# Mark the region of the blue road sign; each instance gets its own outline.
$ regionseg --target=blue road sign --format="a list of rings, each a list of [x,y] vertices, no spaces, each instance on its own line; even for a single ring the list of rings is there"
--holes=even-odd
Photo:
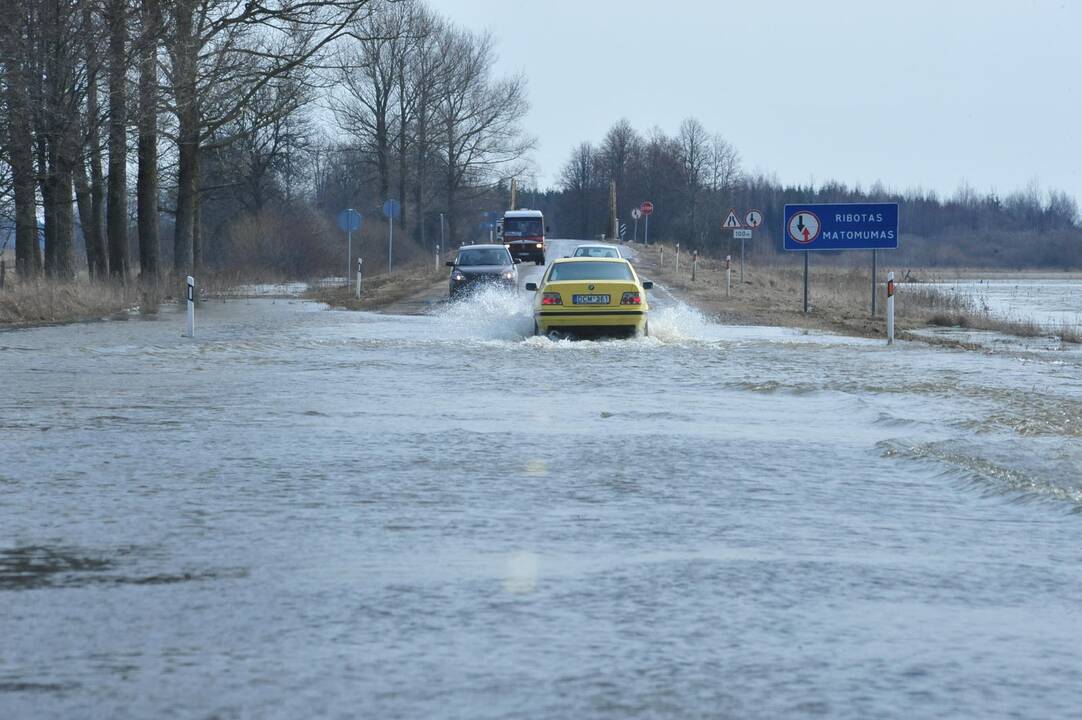
[[[784,249],[794,251],[872,249],[895,249],[899,246],[898,203],[855,203],[851,204],[797,204],[785,206],[783,231]]]
[[[396,219],[400,216],[401,207],[400,202],[395,199],[388,199],[383,205],[382,209],[384,216],[390,219]]]
[[[352,209],[348,209],[341,212],[337,217],[338,225],[343,232],[355,232],[359,230],[362,224],[363,217],[360,213]]]

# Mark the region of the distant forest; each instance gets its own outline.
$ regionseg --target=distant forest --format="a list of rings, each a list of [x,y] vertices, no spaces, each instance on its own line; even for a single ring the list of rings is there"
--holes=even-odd
[[[650,237],[717,255],[736,248],[720,222],[729,209],[760,208],[767,220],[748,249],[756,257],[780,259],[779,225],[784,203],[798,201],[899,201],[903,236],[897,262],[914,265],[1082,268],[1082,236],[1075,199],[1031,184],[1007,195],[979,194],[964,185],[949,198],[918,190],[895,192],[876,185],[863,190],[831,181],[815,187],[785,187],[774,178],[746,173],[737,148],[693,118],[684,121],[673,136],[657,128],[644,133],[619,120],[599,141],[573,147],[553,189],[531,188],[533,138],[523,123],[529,107],[526,77],[496,73],[496,38],[458,26],[421,0],[272,0],[250,4],[231,0],[20,0],[0,15],[0,250],[14,247],[18,272],[22,277],[147,279],[214,269],[300,277],[345,270],[344,239],[334,219],[346,207],[365,216],[353,244],[374,269],[386,266],[388,225],[380,210],[387,198],[399,199],[403,214],[396,220],[395,262],[429,259],[437,242],[447,247],[487,238],[480,215],[509,207],[511,178],[519,178],[519,206],[544,210],[553,236],[591,238],[610,232],[609,184],[616,182],[618,215],[633,234],[630,210],[646,198],[655,203]]]
[[[632,236],[630,210],[649,198],[656,209],[650,220],[650,237],[715,255],[729,254],[740,248],[720,226],[731,207],[742,217],[746,209],[757,208],[764,212],[764,223],[746,249],[762,259],[790,255],[781,250],[781,227],[784,204],[800,202],[899,202],[901,235],[899,251],[891,251],[892,261],[911,266],[1038,268],[1082,268],[1082,231],[1076,199],[1061,191],[1043,191],[1035,181],[1007,195],[979,194],[964,182],[949,198],[919,189],[897,192],[877,183],[865,189],[831,181],[814,186],[785,186],[773,177],[744,173],[739,152],[719,134],[708,132],[700,120],[686,119],[674,136],[656,128],[643,135],[623,119],[614,124],[597,145],[586,141],[573,149],[563,167],[558,188],[529,196],[531,201],[546,212],[554,231],[562,236],[595,238],[608,231],[609,182],[617,181],[619,214]],[[644,229],[641,222],[637,233],[641,241]]]

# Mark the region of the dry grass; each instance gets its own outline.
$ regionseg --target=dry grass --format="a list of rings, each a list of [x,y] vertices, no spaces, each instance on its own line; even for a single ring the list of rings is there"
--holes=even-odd
[[[306,297],[328,304],[332,307],[353,310],[374,310],[384,308],[429,290],[434,284],[446,281],[447,275],[443,268],[437,269],[431,264],[425,263],[405,267],[390,274],[385,273],[364,277],[362,297],[356,299],[353,287],[315,287],[307,293]]]
[[[820,328],[861,336],[884,337],[885,331],[886,281],[877,285],[877,314],[872,318],[870,268],[816,266],[814,257],[810,272],[810,313],[805,315],[802,308],[803,270],[801,265],[749,265],[745,271],[745,283],[739,284],[739,272],[734,262],[732,296],[726,296],[724,263],[714,258],[700,258],[695,281],[691,281],[691,263],[687,253],[682,254],[679,273],[675,269],[673,249],[667,246],[664,255],[664,267],[659,267],[660,253],[656,246],[645,250],[640,247],[637,251],[647,276],[658,278],[707,310],[730,322]],[[1072,327],[1046,328],[1032,322],[997,317],[961,296],[919,283],[900,284],[895,296],[896,327],[899,332],[927,327],[931,325],[993,331],[1023,337],[1058,335],[1065,342],[1082,342],[1082,332]],[[920,277],[932,277],[931,273],[917,272]],[[885,280],[886,267],[880,279]]]
[[[28,326],[94,319],[134,311],[154,313],[162,302],[162,289],[158,287],[145,288],[135,283],[124,284],[115,282],[93,283],[86,281],[70,281],[40,280],[28,282],[12,282],[9,275],[7,286],[0,293],[0,326]]]

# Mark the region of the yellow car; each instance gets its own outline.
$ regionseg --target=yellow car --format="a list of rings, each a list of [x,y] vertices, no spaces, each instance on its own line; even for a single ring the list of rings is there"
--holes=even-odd
[[[554,331],[580,336],[589,335],[648,335],[648,306],[645,290],[653,288],[651,281],[641,281],[628,261],[621,258],[601,258],[576,257],[553,260],[540,283],[527,282],[525,288],[537,292],[534,306],[535,334],[548,334]]]

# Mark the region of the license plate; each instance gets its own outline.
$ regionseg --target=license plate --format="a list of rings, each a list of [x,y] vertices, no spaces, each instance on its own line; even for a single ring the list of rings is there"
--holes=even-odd
[[[578,304],[595,305],[602,304],[606,305],[610,303],[610,295],[590,294],[592,295],[573,295],[573,304]]]

